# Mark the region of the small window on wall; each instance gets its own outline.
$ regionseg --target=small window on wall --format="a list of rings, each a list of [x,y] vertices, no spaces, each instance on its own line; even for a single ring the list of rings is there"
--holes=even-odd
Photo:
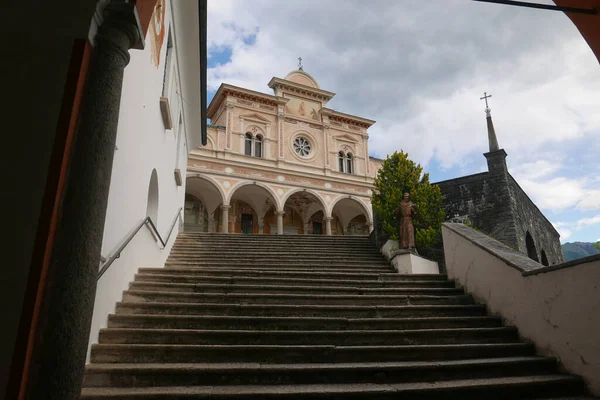
[[[260,158],[262,157],[263,149],[263,136],[259,135],[254,136],[249,132],[245,134],[245,145],[244,154],[248,156],[252,156]]]
[[[340,151],[338,154],[338,160],[339,170],[340,172],[344,172],[345,168],[344,167],[344,153]]]
[[[248,156],[251,156],[252,154],[252,146],[253,138],[251,134],[250,133],[246,133],[245,138],[245,150],[244,154]]]
[[[263,139],[261,135],[257,135],[254,141],[254,156],[259,158],[262,157],[262,151]]]
[[[348,153],[346,159],[346,171],[344,172],[351,174],[353,173],[353,161],[352,154]]]
[[[162,97],[169,97],[171,79],[173,51],[173,42],[172,38],[171,29],[169,29],[167,43],[165,62],[165,66],[163,80],[163,84]]]
[[[346,154],[345,155],[343,151],[338,152],[338,161],[339,171],[342,172],[351,174],[354,173],[353,164],[353,157],[351,153]]]

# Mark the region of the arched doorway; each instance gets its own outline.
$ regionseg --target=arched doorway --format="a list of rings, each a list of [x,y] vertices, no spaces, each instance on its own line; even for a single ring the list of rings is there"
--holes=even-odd
[[[184,217],[184,231],[205,232],[218,232],[221,213],[220,207],[223,203],[224,198],[223,193],[216,184],[208,178],[200,176],[186,178],[186,187]]]
[[[526,235],[526,245],[528,256],[528,257],[537,262],[539,262],[538,255],[537,257],[537,252],[534,241],[530,233],[527,230]]]
[[[317,194],[306,190],[297,190],[288,195],[284,202],[284,209],[285,213],[283,219],[283,224],[284,234],[325,234],[324,220],[325,212],[325,208],[323,202]]]
[[[230,205],[228,219],[228,233],[263,234],[276,233],[266,219],[269,214],[273,214],[277,209],[275,197],[274,193],[265,187],[255,183],[247,183],[235,188],[229,202]]]
[[[334,205],[332,212],[333,221],[332,222],[332,235],[368,235],[370,232],[370,227],[372,225],[368,211],[363,203],[358,200],[351,197],[346,197],[337,201]]]

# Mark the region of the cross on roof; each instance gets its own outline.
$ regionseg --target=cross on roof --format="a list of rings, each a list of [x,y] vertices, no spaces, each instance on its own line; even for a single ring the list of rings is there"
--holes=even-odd
[[[298,57],[298,61],[299,61],[298,65],[298,69],[301,70],[303,70],[302,62],[302,58],[300,57]]]
[[[485,99],[486,107],[487,108],[489,108],[487,99],[492,97],[492,95],[487,95],[487,92],[484,92],[484,96],[479,99],[481,100]]]

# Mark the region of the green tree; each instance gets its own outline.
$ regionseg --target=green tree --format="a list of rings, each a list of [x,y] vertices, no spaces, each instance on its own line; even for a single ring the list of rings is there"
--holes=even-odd
[[[441,254],[441,225],[445,219],[445,213],[443,207],[443,196],[438,185],[430,185],[428,173],[422,174],[423,168],[418,164],[408,158],[408,154],[401,151],[388,156],[384,161],[374,181],[375,189],[372,196],[372,203],[374,210],[379,216],[384,230],[389,234],[392,239],[398,239],[399,231],[399,217],[394,212],[401,202],[404,193],[409,193],[411,201],[417,205],[417,213],[413,220],[415,228],[415,245],[420,254],[437,259],[436,253]]]
[[[599,252],[600,251],[600,240],[598,241],[593,245],[595,249],[596,248]]]

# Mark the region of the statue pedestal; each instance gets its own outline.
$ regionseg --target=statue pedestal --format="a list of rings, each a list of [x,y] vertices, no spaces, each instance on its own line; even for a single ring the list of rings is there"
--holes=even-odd
[[[407,249],[399,249],[399,242],[396,240],[388,240],[380,249],[381,253],[387,258],[398,273],[403,274],[439,274],[439,267],[437,262],[429,260],[417,255],[413,254]]]
[[[403,249],[395,251],[391,255],[390,262],[397,272],[401,274],[439,274],[439,267],[437,262],[429,260],[417,255],[413,254],[407,249]]]

